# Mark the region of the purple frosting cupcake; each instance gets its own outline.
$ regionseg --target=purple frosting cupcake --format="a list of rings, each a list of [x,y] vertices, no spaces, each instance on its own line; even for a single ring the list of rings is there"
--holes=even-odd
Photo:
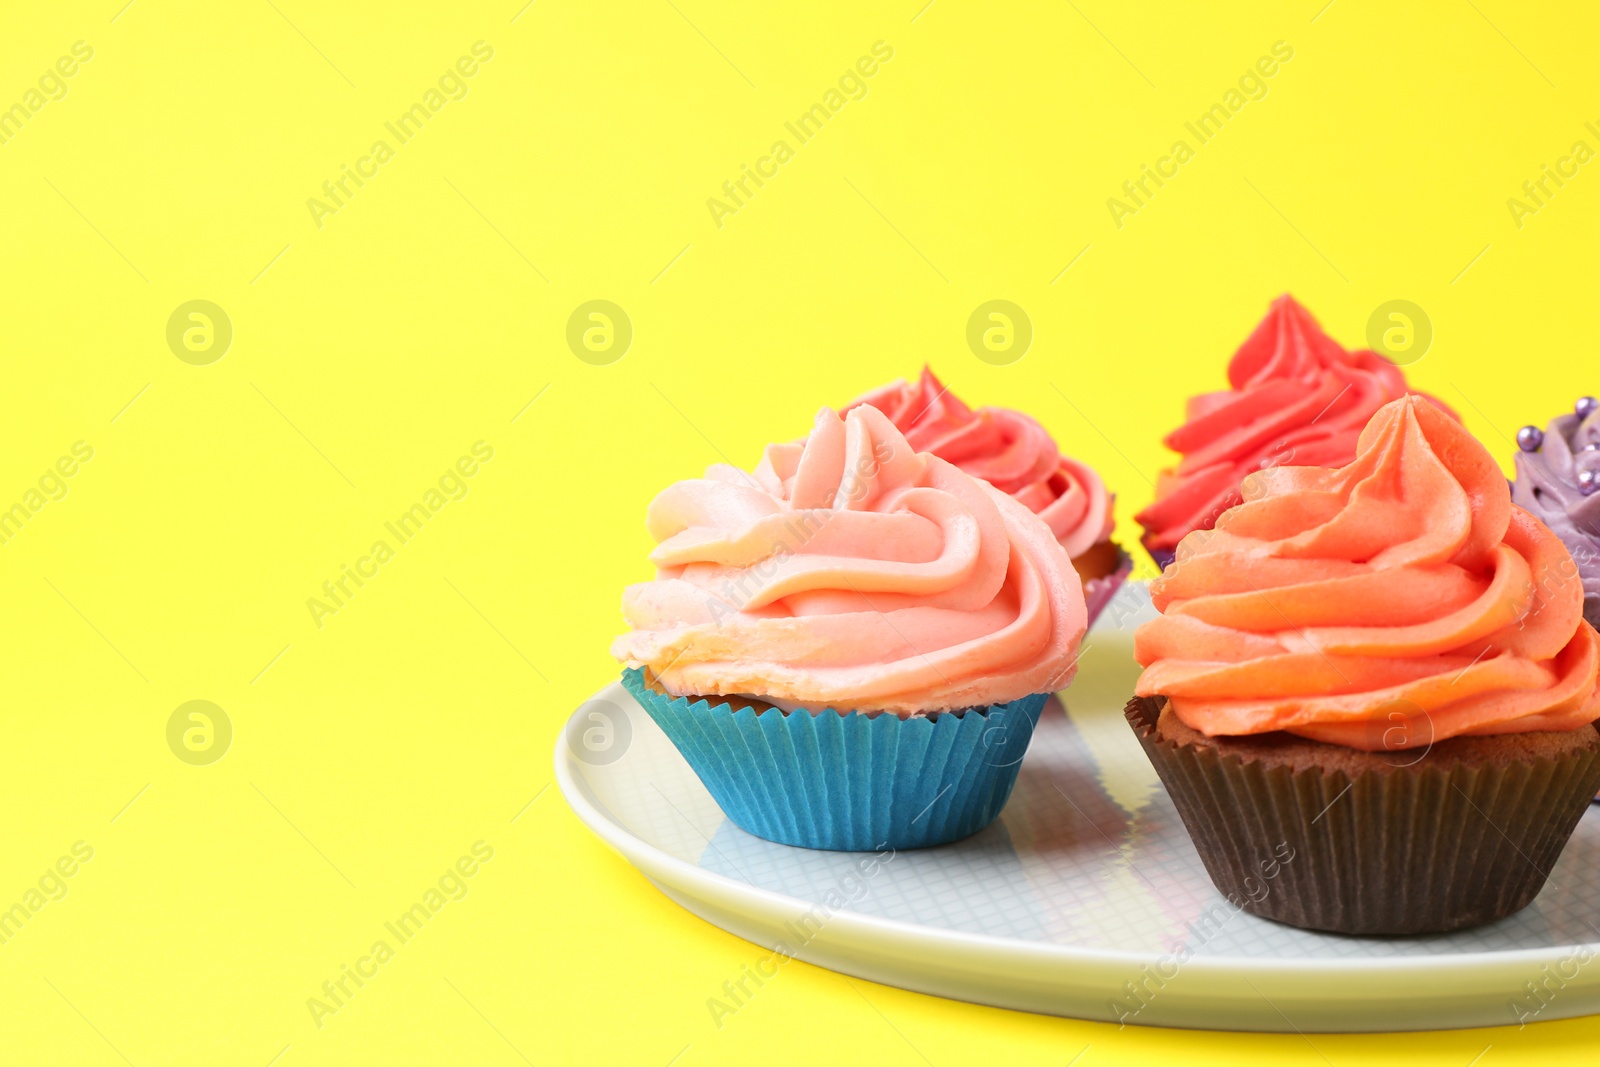
[[[1585,594],[1585,618],[1600,629],[1600,401],[1588,395],[1578,400],[1572,413],[1556,417],[1543,432],[1531,425],[1523,427],[1517,434],[1516,480],[1513,486],[1513,502],[1534,515],[1559,536],[1570,551],[1579,570]]]

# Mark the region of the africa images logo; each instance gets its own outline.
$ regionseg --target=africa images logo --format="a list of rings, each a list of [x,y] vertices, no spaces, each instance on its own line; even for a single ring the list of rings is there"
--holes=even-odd
[[[1141,164],[1139,176],[1123,183],[1122,190],[1127,199],[1109,198],[1106,203],[1112,221],[1119,230],[1125,226],[1125,217],[1138,214],[1167,182],[1177,177],[1181,167],[1195,157],[1199,146],[1204,146],[1220,134],[1227,123],[1238,116],[1248,103],[1265,99],[1270,90],[1267,80],[1275,76],[1295,55],[1293,47],[1282,39],[1271,46],[1271,54],[1259,57],[1224,94],[1195,120],[1183,124],[1196,143],[1193,147],[1187,140],[1179,139],[1172,144],[1169,154],[1158,157],[1153,164]]]
[[[70,55],[63,55],[37,79],[36,87],[29,87],[17,102],[7,107],[0,103],[0,145],[6,145],[21,132],[24,126],[50,103],[64,99],[68,95],[69,86],[66,80],[71,78],[95,56],[94,48],[82,39],[71,45]]]
[[[870,91],[867,81],[895,56],[894,48],[883,39],[871,45],[871,55],[863,55],[837,79],[837,86],[826,89],[820,100],[806,109],[793,121],[784,123],[784,127],[798,145],[805,145],[818,135],[829,120],[839,114],[849,102],[864,100]],[[705,201],[712,220],[720,231],[725,224],[725,217],[737,214],[767,182],[777,177],[781,167],[796,156],[796,147],[780,137],[771,144],[769,153],[756,158],[753,169],[749,164],[740,164],[740,174],[722,184],[723,198],[713,196]]]
[[[429,486],[424,493],[395,519],[384,523],[384,528],[393,538],[395,545],[383,538],[375,539],[367,553],[356,558],[353,564],[340,564],[340,573],[322,584],[323,597],[311,596],[305,602],[313,623],[320,631],[327,617],[337,615],[371,581],[378,576],[383,566],[397,555],[397,546],[407,545],[420,534],[425,525],[451,502],[465,499],[471,490],[469,482],[495,455],[494,446],[480,439],[471,446],[471,455],[462,455],[438,478],[436,486]]]
[[[415,102],[393,121],[383,124],[396,143],[381,138],[373,142],[368,153],[356,159],[354,166],[341,164],[339,176],[322,183],[323,198],[312,196],[306,203],[312,221],[318,230],[323,230],[325,217],[335,215],[346,206],[365,185],[379,174],[380,168],[396,156],[396,145],[405,145],[421,132],[425,124],[450,102],[463,100],[470,91],[468,80],[496,55],[493,47],[481,39],[471,46],[471,56],[463,55],[423,92],[420,102]]]

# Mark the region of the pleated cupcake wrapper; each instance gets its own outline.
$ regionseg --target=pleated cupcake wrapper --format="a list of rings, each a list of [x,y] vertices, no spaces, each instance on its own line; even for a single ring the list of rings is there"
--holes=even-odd
[[[789,845],[843,851],[914,848],[948,843],[979,831],[997,817],[1013,789],[1021,763],[1048,694],[1035,694],[1010,703],[901,719],[891,713],[878,714],[766,710],[668,696],[647,686],[639,669],[623,671],[623,684],[674,744],[729,819],[754,836]]]
[[[1165,698],[1134,698],[1124,712],[1173,801],[1218,891],[1248,912],[1297,927],[1356,935],[1411,935],[1443,932],[1487,923],[1515,913],[1533,901],[1600,784],[1600,752],[1594,749],[1553,759],[1474,766],[1428,767],[1425,756],[1414,768],[1367,772],[1352,779],[1342,771],[1299,770],[1221,755],[1213,748],[1162,739],[1155,726]]]
[[[1097,618],[1109,604],[1131,573],[1134,561],[1126,552],[1118,549],[1118,567],[1110,574],[1084,582],[1083,589],[1087,611],[1087,627],[1092,628]]]
[[[1587,597],[1584,602],[1584,619],[1592,626],[1600,631],[1600,597]],[[1600,793],[1593,798],[1595,803],[1600,803]]]

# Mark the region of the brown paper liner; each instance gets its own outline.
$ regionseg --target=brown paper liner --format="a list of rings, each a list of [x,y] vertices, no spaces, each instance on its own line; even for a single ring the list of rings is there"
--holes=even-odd
[[[1556,757],[1530,760],[1444,759],[1354,773],[1222,754],[1204,743],[1180,743],[1163,737],[1156,726],[1165,697],[1131,699],[1124,712],[1173,801],[1217,890],[1250,913],[1301,928],[1355,935],[1412,935],[1444,932],[1488,923],[1515,913],[1533,901],[1600,784],[1600,741]],[[1329,746],[1334,761],[1351,751]]]

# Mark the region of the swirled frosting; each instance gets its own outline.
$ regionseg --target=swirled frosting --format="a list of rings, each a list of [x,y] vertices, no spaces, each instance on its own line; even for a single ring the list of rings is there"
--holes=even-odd
[[[658,578],[626,589],[622,611],[632,630],[614,641],[612,653],[630,667],[647,667],[671,694],[751,696],[787,709],[887,711],[905,715],[989,705],[1064,687],[1072,676],[1087,620],[1083,595],[1071,562],[1046,525],[1021,503],[936,456],[917,452],[881,411],[862,405],[843,418],[823,408],[805,442],[771,445],[752,474],[724,464],[709,468],[705,478],[679,482],[657,495],[646,513]]]
[[[1586,471],[1600,471],[1600,409],[1583,418],[1573,412],[1556,418],[1548,425],[1539,448],[1533,451],[1518,451],[1515,462],[1517,475],[1512,500],[1541,520],[1562,539],[1573,556],[1584,589],[1586,619],[1600,627],[1600,491],[1584,495],[1579,488],[1579,477]]]
[[[1209,529],[1221,513],[1241,502],[1240,483],[1254,470],[1283,465],[1340,466],[1354,459],[1357,436],[1380,406],[1408,393],[1402,370],[1383,356],[1369,350],[1347,351],[1324,332],[1306,309],[1286,294],[1275,300],[1266,316],[1232,358],[1228,372],[1231,389],[1190,398],[1184,424],[1165,438],[1164,444],[1182,455],[1177,467],[1160,472],[1154,502],[1135,517],[1145,529],[1144,544],[1153,552],[1170,552],[1185,535],[1197,529]],[[1445,411],[1455,415],[1435,398],[1427,397]]]
[[[1368,751],[1413,747],[1459,735],[1571,730],[1600,717],[1596,685],[1600,637],[1581,617],[1581,588],[1560,538],[1511,502],[1506,481],[1490,455],[1457,422],[1420,398],[1407,396],[1383,406],[1360,435],[1355,460],[1342,468],[1282,467],[1256,472],[1245,483],[1246,502],[1222,514],[1214,529],[1186,536],[1174,563],[1150,588],[1161,615],[1136,633],[1136,658],[1146,668],[1135,689],[1142,696],[1164,695],[1180,721],[1209,736],[1254,734],[1277,730]]]
[[[917,382],[896,381],[852,402],[844,411],[866,404],[884,412],[916,450],[930,453],[983,480],[1023,503],[1046,522],[1070,557],[1076,557],[1112,536],[1114,499],[1096,473],[1086,465],[1062,454],[1054,440],[1035,419],[1015,410],[995,407],[972,409],[957,398],[925,367]]]

